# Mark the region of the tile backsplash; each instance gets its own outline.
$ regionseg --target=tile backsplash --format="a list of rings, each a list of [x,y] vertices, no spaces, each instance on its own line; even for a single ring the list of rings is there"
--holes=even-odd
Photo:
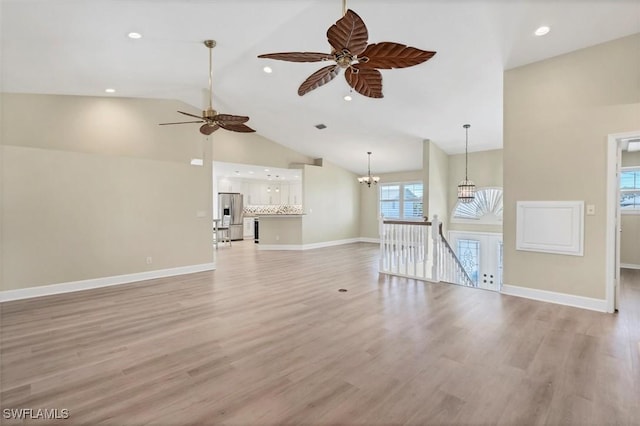
[[[243,212],[246,214],[256,215],[263,214],[302,214],[303,212],[302,205],[248,205],[244,207]]]

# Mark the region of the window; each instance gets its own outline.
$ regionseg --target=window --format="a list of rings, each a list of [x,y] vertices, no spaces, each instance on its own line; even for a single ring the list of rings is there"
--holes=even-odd
[[[631,168],[623,168],[621,172],[620,181],[620,194],[621,198],[620,203],[622,213],[636,213],[640,214],[640,167],[633,167]]]
[[[418,220],[423,220],[423,184],[420,182],[409,182],[403,183],[386,184],[380,185],[380,214],[389,219]]]
[[[451,223],[466,223],[489,224],[501,225],[503,213],[503,193],[502,188],[479,188],[476,193],[475,199],[469,203],[465,203],[457,202],[452,215]]]
[[[459,260],[470,278],[477,286],[479,275],[480,242],[476,240],[460,239],[458,242],[457,252]]]

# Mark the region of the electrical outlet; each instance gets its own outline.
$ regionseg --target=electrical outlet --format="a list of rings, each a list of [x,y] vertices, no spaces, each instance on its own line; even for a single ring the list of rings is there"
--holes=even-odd
[[[152,264],[153,262],[153,260],[151,256],[147,256],[149,257],[146,257],[146,264]]]

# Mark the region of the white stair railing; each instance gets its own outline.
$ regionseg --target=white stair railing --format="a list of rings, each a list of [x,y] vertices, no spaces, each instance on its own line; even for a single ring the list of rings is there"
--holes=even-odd
[[[437,282],[442,281],[468,286],[477,286],[468,275],[451,247],[442,234],[442,225],[435,214],[432,222],[402,221],[380,219],[380,259],[379,272],[387,274]]]

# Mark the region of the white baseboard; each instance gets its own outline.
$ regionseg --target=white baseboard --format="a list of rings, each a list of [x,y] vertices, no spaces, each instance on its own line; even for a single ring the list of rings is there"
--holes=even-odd
[[[380,240],[381,239],[377,238],[361,237],[357,240],[359,240],[359,242],[370,243],[380,244]]]
[[[620,266],[621,268],[630,269],[640,269],[640,265],[636,264],[621,263]]]
[[[44,296],[86,290],[110,286],[125,284],[152,279],[168,277],[206,271],[215,270],[216,266],[214,262],[208,263],[158,270],[107,277],[98,278],[64,283],[32,287],[14,290],[0,291],[0,302],[10,301]]]
[[[569,306],[601,312],[607,312],[607,303],[606,299],[598,299],[574,295],[549,291],[510,285],[503,285],[501,293],[507,295],[516,296],[546,302]]]
[[[347,239],[330,241],[316,243],[304,244],[259,244],[258,246],[259,250],[306,250],[328,247],[356,243],[361,242],[365,242],[369,243],[372,242],[379,243],[379,240],[373,241],[373,239],[356,238]]]
[[[267,244],[259,243],[257,246],[259,250],[264,251],[275,251],[279,250],[286,251],[299,250],[303,250],[303,245],[287,244]]]

